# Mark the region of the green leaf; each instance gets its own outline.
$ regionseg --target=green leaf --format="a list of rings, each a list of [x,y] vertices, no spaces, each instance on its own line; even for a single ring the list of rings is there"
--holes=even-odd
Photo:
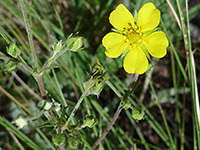
[[[62,134],[54,134],[53,137],[53,143],[57,146],[59,146],[65,143],[65,136]]]
[[[81,127],[83,128],[87,127],[92,128],[96,123],[95,118],[92,116],[86,116],[84,119],[84,121]]]
[[[19,54],[20,56],[21,52],[21,48],[20,50],[16,45],[16,43],[14,43],[10,45],[8,49],[7,47],[7,53],[11,56],[15,58],[17,58]]]
[[[145,113],[144,112],[141,108],[140,108],[135,107],[132,111],[132,115],[131,113],[132,116],[136,121],[137,122],[142,119],[143,119]]]
[[[17,63],[15,62],[11,59],[9,59],[4,65],[4,71],[5,73],[9,73],[15,70],[16,68]]]

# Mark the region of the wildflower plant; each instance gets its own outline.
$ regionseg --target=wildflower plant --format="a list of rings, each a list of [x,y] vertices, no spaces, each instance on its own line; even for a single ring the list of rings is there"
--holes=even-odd
[[[0,0],[0,7],[2,14],[0,12],[0,42],[4,42],[1,46],[0,59],[4,60],[0,74],[0,105],[4,99],[6,104],[5,117],[0,115],[0,128],[6,131],[1,130],[0,143],[0,149],[61,149],[96,149],[99,144],[99,149],[161,149],[166,148],[174,150],[187,148],[192,149],[190,140],[185,143],[185,122],[186,102],[188,98],[184,97],[183,102],[178,99],[192,91],[192,114],[190,118],[193,122],[194,147],[200,149],[200,118],[198,93],[194,60],[190,39],[188,7],[186,2],[186,11],[187,25],[185,27],[184,19],[179,0],[176,0],[180,15],[181,23],[177,21],[183,35],[187,58],[188,77],[171,39],[173,38],[166,29],[165,22],[161,23],[165,33],[159,29],[161,18],[160,10],[155,7],[160,5],[158,1],[155,5],[151,2],[145,4],[133,15],[123,4],[119,4],[110,14],[106,15],[106,9],[116,6],[116,1],[85,1],[79,0],[71,2],[58,2],[52,0],[53,7],[49,7],[51,3],[40,3],[21,0],[16,1],[8,0]],[[149,66],[156,62],[151,62],[151,57],[162,58],[167,54],[168,38],[171,45],[169,50],[171,58],[172,78],[174,86],[172,94],[167,94],[167,90],[159,90],[163,85],[155,83],[154,68],[147,72]],[[117,64],[105,64],[105,55],[111,58],[123,58],[123,68],[129,74],[133,74],[124,79],[120,72],[113,74],[111,70],[107,72],[107,68],[118,69]],[[167,118],[162,106],[166,101],[177,108],[172,114],[175,118],[173,123],[168,124],[171,113]],[[109,16],[109,21],[114,29],[103,37],[100,44],[102,32],[95,32],[109,24],[102,21],[102,15]],[[140,123],[154,131],[157,135],[159,143],[154,143],[145,133]],[[86,49],[95,50],[96,45],[90,48],[92,40],[99,42],[98,53],[91,53]],[[71,9],[66,13],[70,16],[62,20],[62,11],[63,7]],[[123,115],[128,121],[121,117],[120,125],[114,126],[122,111],[126,111]],[[144,82],[138,81],[139,74],[146,73]],[[133,1],[129,0],[125,2],[135,3],[136,9],[142,1]],[[151,113],[154,108],[153,105],[158,106],[160,112]],[[144,88],[134,92],[141,82]],[[88,28],[88,21],[93,21],[92,28]],[[85,41],[92,36],[90,32],[96,34],[95,38]],[[85,21],[90,12],[93,19]],[[86,8],[88,13],[79,13]],[[147,97],[147,91],[151,92],[151,97]],[[84,37],[77,35],[79,30]],[[121,128],[121,123],[125,124],[125,128]],[[185,87],[180,93],[181,85]],[[187,39],[186,27],[189,31]],[[169,99],[173,96],[173,104]],[[26,28],[27,36],[23,35]],[[159,85],[156,90],[153,85]],[[83,24],[87,25],[86,32]],[[0,106],[0,113],[4,107]],[[73,8],[77,14],[72,13]],[[164,124],[160,123],[162,117]],[[108,133],[112,135],[105,138]],[[134,129],[136,134],[131,134]],[[141,103],[145,98],[145,104]],[[164,14],[165,9],[161,8]],[[71,24],[74,20],[75,24]],[[171,3],[167,0],[166,3]]]
[[[110,13],[109,20],[111,25],[115,28],[114,31],[109,33],[105,35],[102,41],[103,46],[106,48],[105,55],[111,58],[116,58],[120,56],[120,55],[125,56],[123,66],[126,72],[130,74],[136,73],[139,74],[143,74],[148,68],[148,64],[149,52],[153,57],[160,58],[165,56],[167,52],[166,48],[168,47],[168,40],[166,37],[164,32],[160,31],[156,31],[158,26],[160,22],[160,11],[155,7],[153,3],[145,3],[139,11],[138,14],[136,12],[135,18],[123,4],[119,4],[115,10]]]

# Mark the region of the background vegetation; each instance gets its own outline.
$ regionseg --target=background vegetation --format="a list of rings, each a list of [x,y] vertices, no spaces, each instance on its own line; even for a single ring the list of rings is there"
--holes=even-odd
[[[200,76],[199,69],[200,57],[199,49],[200,43],[200,0],[155,0],[152,1],[161,12],[161,23],[159,28],[165,32],[170,42],[168,49],[168,54],[162,59],[152,60],[152,68],[137,79],[140,83],[135,90],[128,98],[133,106],[141,108],[145,113],[144,119],[137,122],[131,116],[131,110],[123,110],[116,122],[108,134],[99,145],[99,149],[111,150],[132,149],[157,149],[155,150],[164,149],[200,149],[200,134],[198,118],[198,87]],[[87,96],[79,108],[75,116],[75,121],[79,122],[85,116],[89,114],[94,116],[97,122],[93,128],[83,128],[78,134],[78,140],[72,141],[66,137],[66,143],[74,145],[78,142],[78,149],[91,149],[91,147],[106,128],[112,119],[120,101],[119,93],[123,96],[133,80],[133,75],[127,75],[122,66],[122,62],[121,58],[115,59],[106,58],[104,52],[105,50],[101,43],[102,37],[112,29],[108,19],[110,13],[119,3],[123,3],[132,13],[139,10],[144,3],[149,2],[149,0],[124,0],[120,1],[110,0],[29,0],[25,2],[25,7],[33,36],[33,40],[40,66],[46,62],[53,51],[52,47],[55,42],[61,40],[65,41],[71,33],[77,33],[86,39],[82,50],[75,53],[68,51],[56,60],[54,69],[50,69],[42,75],[48,98],[62,104],[66,101],[71,111],[84,91],[82,83],[88,79],[91,64],[98,58],[108,71],[106,75],[114,88],[105,84],[104,88],[99,96]],[[13,123],[19,114],[25,114],[30,117],[37,116],[43,110],[37,105],[42,98],[37,83],[32,75],[20,65],[11,72],[4,72],[12,66],[6,66],[4,54],[9,57],[6,51],[6,47],[15,42],[22,50],[21,56],[30,66],[34,66],[25,26],[19,0],[0,0],[0,67],[0,149],[56,149],[58,148],[52,140],[52,137],[57,134],[52,124],[48,122],[46,117],[42,116],[35,120],[29,122],[27,126],[19,130]]]

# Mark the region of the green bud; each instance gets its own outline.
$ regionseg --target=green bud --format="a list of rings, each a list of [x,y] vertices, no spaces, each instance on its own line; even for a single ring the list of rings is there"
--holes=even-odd
[[[92,128],[96,123],[96,122],[93,116],[86,116],[84,119],[84,121],[81,127],[83,128],[87,127]]]
[[[86,40],[82,38],[84,37],[78,37],[80,36],[74,37],[71,36],[73,35],[70,35],[67,40],[67,45],[68,49],[75,52],[81,49],[82,46],[85,41]]]
[[[107,72],[105,67],[103,66],[99,60],[98,58],[97,60],[91,67],[91,75],[94,75],[92,76],[96,75],[100,76],[104,76],[106,72]]]
[[[15,70],[17,65],[17,62],[16,62],[11,59],[9,59],[4,65],[4,71],[7,73],[9,73]]]
[[[62,42],[62,40],[61,40],[53,46],[55,47],[53,48],[56,53],[61,52],[63,47]]]
[[[129,100],[125,100],[127,101],[123,101],[122,105],[124,105],[122,107],[127,110],[128,109],[131,107],[131,104]]]
[[[83,83],[84,89],[88,91],[88,95],[91,94],[97,95],[98,96],[102,90],[105,82],[109,79],[104,77],[106,72],[106,71],[105,67],[101,64],[99,60],[97,60],[91,67],[90,79],[87,81]]]
[[[46,102],[44,106],[44,110],[48,110],[52,107],[53,103],[51,102]]]
[[[43,100],[39,102],[38,105],[40,107],[44,109],[44,110],[48,110],[52,107],[53,103],[52,102],[48,102],[48,101]]]
[[[70,148],[74,149],[78,149],[80,143],[79,139],[75,134],[74,136],[70,136],[68,139],[68,144]]]
[[[65,143],[65,136],[62,134],[54,134],[53,137],[53,143],[57,146],[59,146]]]
[[[45,100],[41,100],[40,102],[39,100],[38,107],[39,107],[43,108],[45,104],[46,101]]]
[[[108,78],[91,77],[89,80],[83,83],[84,89],[88,91],[88,95],[95,95],[99,96],[100,93],[103,89],[103,87],[106,80],[107,82]]]
[[[145,115],[144,111],[140,108],[135,108],[137,107],[133,108],[132,112],[131,116],[132,114],[132,116],[136,121],[137,122],[142,119],[143,119],[144,115]]]
[[[7,53],[11,56],[15,58],[19,57],[17,56],[21,54],[21,49],[18,48],[15,43],[14,43],[10,45],[8,49],[7,47]]]
[[[18,127],[20,129],[27,125],[28,123],[28,122],[27,118],[22,115],[19,115],[15,121],[14,122]]]

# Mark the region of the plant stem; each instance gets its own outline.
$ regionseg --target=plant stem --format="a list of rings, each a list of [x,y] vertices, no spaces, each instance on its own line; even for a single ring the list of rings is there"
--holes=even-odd
[[[25,8],[25,4],[24,0],[20,0],[20,3],[23,16],[25,24],[26,30],[28,37],[29,42],[31,51],[32,53],[33,61],[35,65],[35,68],[36,66],[38,73],[39,71],[39,64],[38,64],[36,52],[34,47],[33,38],[30,28],[30,24],[29,23],[27,14]]]
[[[128,97],[134,90],[138,84],[136,81],[137,81],[139,75],[138,74],[134,74],[133,81],[133,82],[130,86],[129,91],[128,89],[127,93],[124,94],[124,97],[122,97],[122,96],[118,90],[108,81],[106,81],[106,82],[115,93],[117,96],[121,98],[121,100],[116,112],[115,113],[112,120],[104,132],[95,143],[92,147],[92,149],[95,149],[104,138],[107,135],[111,128],[114,124],[119,116],[119,115],[121,112],[123,108],[122,106],[124,105],[122,104],[124,100],[128,98]]]
[[[81,97],[79,99],[71,113],[68,119],[63,127],[62,126],[61,133],[67,128],[67,127],[72,118],[75,114],[79,107],[82,102],[87,94],[89,93],[87,92],[89,91],[85,90]]]
[[[54,61],[67,51],[68,51],[68,48],[67,48],[63,50],[55,56],[53,60],[51,60],[42,68],[40,72],[42,73],[43,72],[51,65]]]
[[[112,120],[104,132],[100,137],[95,143],[92,147],[92,149],[95,149],[104,138],[108,133],[115,122],[121,112],[123,108],[122,107],[122,101],[121,101],[117,109],[117,111],[116,111]]]
[[[45,90],[44,83],[41,76],[39,75],[40,76],[36,76],[36,77],[38,84],[41,95],[43,98],[46,96],[46,91]]]
[[[121,93],[117,90],[109,80],[107,80],[106,83],[114,92],[119,98],[123,98],[122,97]]]
[[[12,74],[21,85],[32,95],[39,100],[42,100],[42,98],[31,89],[19,76],[13,71]]]
[[[37,73],[40,73],[40,68],[39,66],[37,57],[35,47],[34,49],[33,37],[31,32],[30,25],[29,23],[27,14],[25,8],[25,4],[24,0],[20,0],[20,3],[23,16],[25,24],[26,31],[27,33],[30,46],[30,47],[32,54],[32,58],[35,65],[34,67],[37,69]],[[36,75],[36,80],[37,80],[40,92],[43,98],[44,97],[46,96],[45,88],[44,87],[44,83],[42,79],[41,75],[37,76]]]

